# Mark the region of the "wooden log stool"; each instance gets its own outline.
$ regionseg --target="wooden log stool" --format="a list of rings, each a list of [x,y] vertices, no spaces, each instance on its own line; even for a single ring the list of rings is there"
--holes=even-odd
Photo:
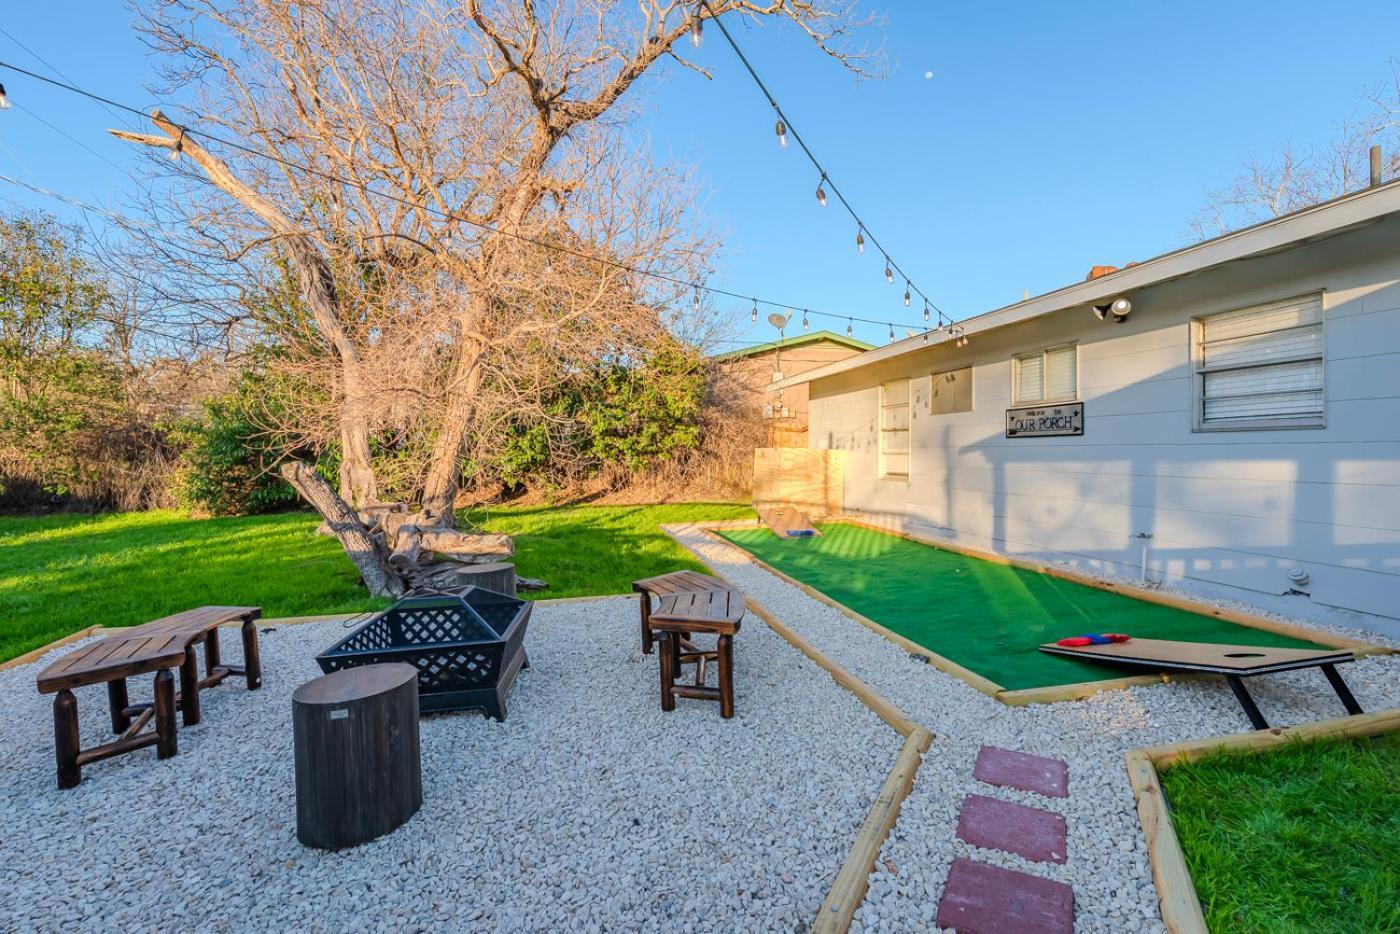
[[[357,845],[387,834],[407,821],[422,805],[422,792],[419,729],[418,669],[402,662],[349,668],[320,677],[298,687],[293,694],[293,729],[295,754],[297,837],[303,845],[331,849]]]
[[[40,694],[57,693],[53,705],[58,788],[69,789],[81,783],[81,766],[155,744],[158,760],[173,757],[177,751],[174,678],[171,670],[185,666],[189,649],[185,639],[175,634],[157,634],[134,638],[111,637],[97,641],[66,655],[46,667],[36,679]],[[113,731],[120,734],[116,740],[84,750],[80,746],[77,704],[73,688],[106,683]],[[127,678],[154,672],[154,703],[134,706],[127,700]],[[154,732],[142,731],[154,721]]]
[[[730,719],[734,714],[732,640],[739,631],[744,611],[744,596],[731,588],[672,594],[662,598],[658,607],[649,614],[649,628],[660,641],[660,675],[661,707],[663,711],[674,711],[676,696],[719,701],[721,718]],[[711,651],[701,650],[689,642],[691,634],[714,634],[717,639],[716,648]],[[686,664],[696,664],[696,676],[693,684],[676,683]],[[705,685],[707,663],[716,662],[718,686],[713,688]]]

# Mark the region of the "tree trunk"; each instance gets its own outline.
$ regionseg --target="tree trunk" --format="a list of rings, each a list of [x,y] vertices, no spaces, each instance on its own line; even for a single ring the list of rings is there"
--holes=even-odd
[[[453,505],[458,488],[457,479],[460,473],[462,448],[475,408],[474,399],[480,384],[480,349],[464,340],[455,371],[454,385],[448,395],[446,407],[429,461],[421,509],[434,518],[441,527],[450,528],[456,526]]]
[[[313,468],[301,461],[289,461],[279,466],[280,475],[309,503],[318,510],[359,571],[367,589],[375,596],[401,596],[406,588],[404,579],[389,565],[385,551],[359,520],[357,515],[334,490]]]

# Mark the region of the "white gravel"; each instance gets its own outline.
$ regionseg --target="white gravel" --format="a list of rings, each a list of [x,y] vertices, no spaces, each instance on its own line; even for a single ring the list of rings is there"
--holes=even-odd
[[[54,782],[51,698],[36,693],[33,676],[48,659],[0,673],[0,746],[8,757],[0,781],[0,930],[149,929],[366,929],[802,931],[817,912],[901,746],[901,738],[757,619],[750,619],[735,642],[737,718],[723,722],[714,703],[681,699],[673,714],[659,711],[656,659],[639,655],[634,599],[538,606],[526,639],[532,667],[518,677],[503,725],[474,714],[429,715],[422,720],[424,807],[409,823],[379,841],[335,854],[304,848],[296,840],[289,693],[319,672],[312,657],[344,633],[338,622],[285,626],[261,636],[265,688],[248,693],[237,679],[204,694],[204,722],[179,733],[180,755],[161,763],[149,749],[86,767],[79,788],[60,792]],[[78,690],[84,746],[108,738],[105,691],[98,687]],[[132,680],[133,699],[149,694],[149,678]],[[237,659],[237,638],[224,638],[226,656]]]
[[[931,928],[951,861],[959,855],[1069,883],[1075,892],[1077,931],[1163,931],[1145,846],[1124,764],[1127,749],[1250,730],[1250,724],[1224,682],[1183,682],[1103,692],[1081,701],[1009,708],[908,654],[887,640],[759,567],[741,550],[712,539],[693,527],[672,527],[670,532],[726,578],[936,735],[881,858],[853,930],[902,931]],[[976,848],[955,839],[956,822],[965,795],[973,792],[1057,811],[1066,817],[1069,837],[1068,861],[1062,865],[1035,863],[1007,853]],[[971,778],[978,748],[986,744],[1062,759],[1069,763],[1069,798],[1057,799],[982,784]],[[1319,671],[1312,670],[1254,679],[1249,688],[1271,725],[1285,725],[1343,716],[1345,711]],[[1400,706],[1400,657],[1367,657],[1340,669],[1363,708],[1372,711]],[[1374,633],[1361,636],[1383,644]]]

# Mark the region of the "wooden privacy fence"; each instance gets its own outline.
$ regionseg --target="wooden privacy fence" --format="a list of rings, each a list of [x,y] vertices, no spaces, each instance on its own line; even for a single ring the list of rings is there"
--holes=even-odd
[[[755,509],[765,509],[783,505],[792,506],[812,516],[839,516],[844,510],[842,456],[840,451],[777,447],[755,449],[753,495]]]

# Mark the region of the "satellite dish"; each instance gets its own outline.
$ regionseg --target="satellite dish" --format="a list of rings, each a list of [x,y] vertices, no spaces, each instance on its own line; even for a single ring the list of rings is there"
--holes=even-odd
[[[768,322],[774,327],[780,331],[784,329],[789,319],[788,316],[776,313],[772,313],[767,317]]]

